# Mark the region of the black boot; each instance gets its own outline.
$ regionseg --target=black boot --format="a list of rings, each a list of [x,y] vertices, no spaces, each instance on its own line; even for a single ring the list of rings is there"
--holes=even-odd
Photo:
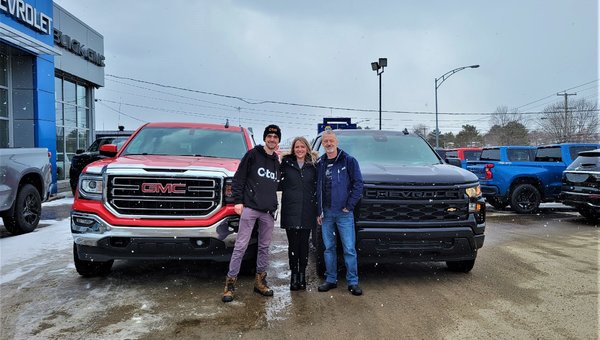
[[[305,271],[300,271],[298,274],[298,281],[299,289],[302,290],[306,290],[306,278]]]
[[[295,291],[299,290],[299,273],[295,272],[292,272],[291,274],[290,289],[291,291]]]

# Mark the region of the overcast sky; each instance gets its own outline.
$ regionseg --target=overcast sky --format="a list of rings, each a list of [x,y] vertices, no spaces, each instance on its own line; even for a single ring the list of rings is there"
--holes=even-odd
[[[485,133],[489,128],[489,114],[502,105],[525,112],[540,112],[546,105],[564,100],[555,93],[565,91],[595,102],[598,98],[598,0],[416,1],[199,1],[54,0],[61,6],[104,36],[106,86],[96,91],[96,129],[115,129],[118,122],[131,130],[148,121],[187,121],[224,123],[227,117],[232,124],[253,127],[260,137],[265,124],[274,123],[281,125],[284,140],[299,135],[313,136],[322,117],[351,117],[362,126],[379,127],[378,77],[369,64],[383,56],[389,60],[382,76],[383,110],[409,113],[383,113],[383,129],[409,129],[420,123],[435,129],[435,79],[458,67],[479,64],[480,68],[463,70],[451,76],[438,89],[439,124],[441,132],[458,132],[463,124],[472,124]],[[185,91],[113,77],[123,77],[196,91]],[[276,104],[256,104],[263,101],[271,101],[329,107],[325,108]],[[535,128],[535,114],[528,114],[531,128]],[[245,100],[206,94],[200,92],[239,97]]]

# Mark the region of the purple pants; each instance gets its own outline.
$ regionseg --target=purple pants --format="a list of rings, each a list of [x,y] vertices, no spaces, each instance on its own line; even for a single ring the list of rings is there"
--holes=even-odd
[[[242,212],[237,236],[229,267],[228,277],[237,277],[239,273],[243,257],[247,249],[256,220],[258,220],[258,241],[257,272],[265,272],[269,263],[269,247],[272,239],[272,235],[274,227],[274,218],[268,213],[258,211],[245,207]]]

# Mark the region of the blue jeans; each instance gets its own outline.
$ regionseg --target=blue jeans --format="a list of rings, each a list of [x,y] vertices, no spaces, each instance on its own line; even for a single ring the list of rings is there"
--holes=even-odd
[[[357,254],[355,246],[356,239],[355,232],[353,212],[335,212],[329,209],[325,209],[322,224],[322,236],[325,247],[324,257],[326,268],[326,282],[333,283],[337,283],[337,263],[336,240],[336,229],[339,234],[343,247],[344,259],[347,273],[346,274],[347,285],[354,285],[358,284],[357,264]]]

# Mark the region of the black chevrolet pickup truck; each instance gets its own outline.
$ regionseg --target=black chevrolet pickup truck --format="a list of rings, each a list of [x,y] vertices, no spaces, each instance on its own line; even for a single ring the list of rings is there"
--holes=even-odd
[[[445,261],[451,271],[468,272],[473,268],[478,250],[484,244],[485,218],[485,203],[482,196],[477,176],[464,169],[446,164],[427,142],[419,136],[408,132],[372,130],[337,130],[336,133],[340,148],[356,158],[360,166],[364,182],[364,189],[361,200],[354,210],[356,229],[356,245],[360,263],[369,262],[386,262]],[[319,226],[314,234],[313,241],[317,249],[317,267],[320,274],[324,271],[321,233]],[[321,156],[325,152],[319,135],[313,142],[313,147]]]

